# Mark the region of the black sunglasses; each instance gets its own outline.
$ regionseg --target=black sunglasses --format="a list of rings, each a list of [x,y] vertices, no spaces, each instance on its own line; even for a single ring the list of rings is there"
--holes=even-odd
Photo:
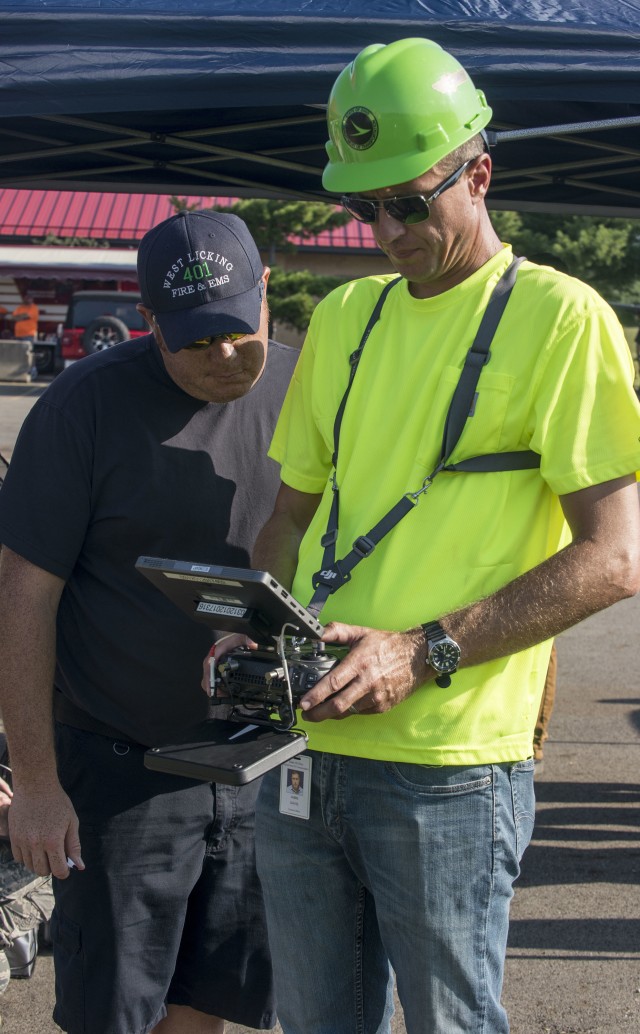
[[[383,208],[388,215],[401,223],[411,225],[425,221],[429,218],[430,210],[429,206],[434,201],[445,191],[456,184],[470,164],[476,160],[477,156],[468,160],[446,179],[428,196],[420,194],[389,198],[381,201],[348,195],[343,196],[340,203],[354,218],[364,223],[375,224],[379,208]]]

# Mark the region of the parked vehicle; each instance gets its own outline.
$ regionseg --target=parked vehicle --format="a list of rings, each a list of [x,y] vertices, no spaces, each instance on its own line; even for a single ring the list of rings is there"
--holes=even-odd
[[[50,334],[35,341],[33,347],[34,364],[38,374],[53,373],[55,370],[56,360],[59,350],[59,343],[60,335],[56,335]],[[62,324],[60,324],[60,334],[62,331]]]
[[[143,318],[135,308],[141,297],[136,292],[109,291],[78,291],[72,295],[62,333],[60,348],[60,355],[65,364],[110,347],[118,343],[148,333],[148,328]]]

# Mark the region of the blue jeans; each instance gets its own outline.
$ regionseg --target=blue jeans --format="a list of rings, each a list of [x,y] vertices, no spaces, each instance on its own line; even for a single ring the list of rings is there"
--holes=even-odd
[[[393,1011],[392,974],[394,970],[408,1034],[506,1034],[510,1027],[500,1002],[512,886],[519,873],[519,861],[531,835],[534,821],[533,759],[511,764],[450,767],[384,762],[312,752],[311,816],[308,821],[279,813],[279,769],[265,775],[258,800],[256,831],[258,868],[266,902],[269,939],[274,964],[278,1015],[284,1034],[386,1034]]]

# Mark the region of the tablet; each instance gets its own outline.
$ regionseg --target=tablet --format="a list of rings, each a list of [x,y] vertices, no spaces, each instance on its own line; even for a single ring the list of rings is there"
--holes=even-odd
[[[242,786],[305,751],[308,737],[302,732],[282,732],[248,722],[244,724],[222,719],[209,719],[185,734],[178,742],[147,750],[144,756],[145,768],[193,779]]]
[[[158,588],[177,606],[195,620],[206,624],[213,629],[228,632],[244,633],[260,644],[273,646],[273,639],[283,633],[319,640],[325,627],[282,586],[268,572],[145,556],[140,556],[136,562],[136,569]]]

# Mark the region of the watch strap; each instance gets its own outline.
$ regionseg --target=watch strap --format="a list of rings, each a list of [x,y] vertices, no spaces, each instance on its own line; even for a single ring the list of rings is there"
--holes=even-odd
[[[448,636],[447,634],[439,622],[435,620],[421,624],[427,643],[434,640],[438,641]]]

